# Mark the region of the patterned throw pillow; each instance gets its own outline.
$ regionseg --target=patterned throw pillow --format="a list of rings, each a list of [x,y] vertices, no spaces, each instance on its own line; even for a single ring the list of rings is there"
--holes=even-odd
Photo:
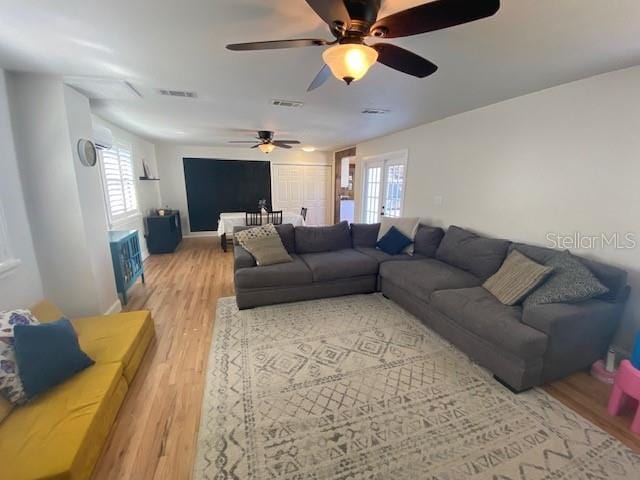
[[[268,224],[266,225],[260,226],[241,231],[234,234],[237,241],[239,245],[245,248],[246,240],[251,239],[257,239],[275,235],[279,236],[273,224]]]
[[[511,306],[517,304],[544,281],[553,270],[553,268],[535,262],[516,250],[513,250],[508,256],[498,271],[483,284],[483,287],[496,297],[502,304]]]
[[[583,263],[568,251],[564,251],[552,256],[544,265],[554,268],[554,272],[551,277],[536,290],[525,299],[524,307],[540,304],[559,303],[578,303],[607,293],[609,289],[603,285],[599,281]]]
[[[39,324],[36,318],[27,310],[0,311],[0,394],[13,404],[20,404],[26,402],[27,396],[19,376],[18,371],[15,354],[13,328],[17,325],[35,325]]]

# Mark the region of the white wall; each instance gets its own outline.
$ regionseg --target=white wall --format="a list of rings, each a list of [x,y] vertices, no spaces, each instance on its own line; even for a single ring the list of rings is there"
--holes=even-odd
[[[132,157],[134,165],[134,175],[136,179],[136,189],[141,215],[112,225],[112,229],[136,229],[139,233],[139,240],[143,257],[145,259],[149,255],[144,235],[145,229],[143,220],[150,210],[154,210],[162,206],[160,194],[160,186],[158,181],[142,181],[138,180],[143,174],[143,159],[149,166],[154,176],[158,177],[158,168],[156,160],[156,150],[154,144],[95,115],[92,120],[94,124],[103,126],[111,130],[115,139],[131,144],[132,148]]]
[[[160,188],[163,205],[171,208],[180,210],[184,234],[190,234],[187,200],[183,165],[183,158],[203,158],[237,160],[269,160],[273,164],[311,164],[332,165],[332,154],[321,152],[306,153],[296,149],[288,150],[277,149],[267,156],[256,149],[242,148],[189,146],[161,143],[156,145],[156,154],[160,178]],[[333,199],[329,200],[333,205]]]
[[[497,104],[367,142],[358,145],[357,200],[357,216],[361,211],[363,157],[405,149],[409,150],[408,178],[405,205],[405,215],[425,217],[434,224],[446,226],[454,224],[470,228],[490,235],[547,246],[547,232],[567,233],[580,232],[586,235],[633,232],[639,242],[635,249],[598,248],[578,253],[622,267],[629,271],[633,293],[617,343],[627,350],[631,345],[633,332],[640,328],[640,104],[640,66],[575,82]],[[442,204],[434,200],[436,196],[442,196]]]
[[[20,260],[20,265],[15,269],[0,275],[0,310],[29,306],[43,298],[43,291],[24,200],[13,139],[4,71],[0,70],[0,199],[3,207],[7,226],[9,246],[14,257]]]
[[[41,75],[12,73],[7,76],[12,124],[21,180],[45,297],[55,301],[68,316],[99,315],[118,303],[108,250],[104,204],[100,199],[101,186],[97,168],[79,167],[75,145],[79,137],[90,136],[91,122],[88,101],[83,96],[63,85],[59,78]]]

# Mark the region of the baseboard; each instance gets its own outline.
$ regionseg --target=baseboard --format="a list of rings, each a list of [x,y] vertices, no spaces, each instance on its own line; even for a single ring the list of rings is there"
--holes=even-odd
[[[116,314],[122,311],[122,305],[119,299],[117,299],[113,304],[104,314],[107,315]]]
[[[186,238],[208,237],[218,237],[218,233],[214,231],[209,231],[205,232],[192,232],[188,234],[184,234],[183,237]]]

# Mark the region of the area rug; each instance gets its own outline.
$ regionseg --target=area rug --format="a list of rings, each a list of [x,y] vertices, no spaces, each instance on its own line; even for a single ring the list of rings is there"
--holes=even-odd
[[[207,376],[194,477],[198,479],[409,479],[458,480],[467,479],[525,480],[554,479],[640,479],[640,456],[539,389],[516,396],[494,381],[489,373],[392,302],[376,294],[297,303],[238,311],[233,297],[219,300]]]

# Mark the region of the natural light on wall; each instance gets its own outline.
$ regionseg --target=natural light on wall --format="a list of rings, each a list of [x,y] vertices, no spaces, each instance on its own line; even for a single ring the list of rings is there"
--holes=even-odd
[[[13,257],[8,239],[8,229],[5,220],[2,204],[0,204],[0,274],[4,273],[15,268],[20,265],[20,261]]]

